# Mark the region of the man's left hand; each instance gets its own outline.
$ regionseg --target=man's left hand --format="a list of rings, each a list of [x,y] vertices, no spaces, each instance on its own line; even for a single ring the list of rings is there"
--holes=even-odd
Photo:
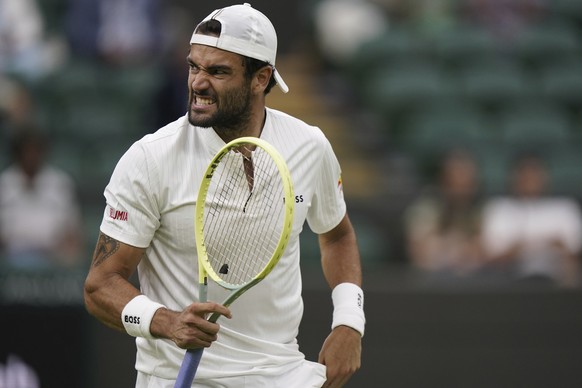
[[[338,388],[343,386],[356,371],[360,368],[361,362],[361,336],[359,332],[347,326],[337,326],[330,334],[325,341],[319,354],[319,358],[318,362],[326,366],[327,370],[327,380],[322,388]]]

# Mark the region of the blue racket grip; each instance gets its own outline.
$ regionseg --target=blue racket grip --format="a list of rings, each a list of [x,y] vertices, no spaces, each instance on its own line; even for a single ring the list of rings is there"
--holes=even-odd
[[[195,375],[203,353],[203,348],[198,349],[190,349],[186,351],[186,352],[179,371],[174,388],[190,388],[194,379]]]

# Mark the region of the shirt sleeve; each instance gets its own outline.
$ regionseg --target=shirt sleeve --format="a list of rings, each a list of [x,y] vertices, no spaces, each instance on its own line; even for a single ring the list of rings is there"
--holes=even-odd
[[[311,206],[307,215],[307,222],[312,231],[318,234],[324,233],[329,231],[339,224],[345,215],[346,211],[346,206],[343,193],[343,184],[340,165],[328,140],[325,137],[322,145],[323,149],[320,161],[318,165],[318,174],[316,175],[315,190],[312,199]]]
[[[146,248],[151,241],[155,232],[160,224],[160,211],[154,196],[156,183],[156,173],[157,169],[153,168],[152,158],[148,158],[144,149],[136,142],[122,157],[115,168],[110,181],[105,190],[106,207],[100,229],[105,234],[121,242],[137,247]]]

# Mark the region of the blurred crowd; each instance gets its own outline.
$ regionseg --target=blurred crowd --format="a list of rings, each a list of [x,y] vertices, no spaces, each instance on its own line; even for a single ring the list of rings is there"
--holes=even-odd
[[[547,16],[550,0],[377,0],[356,1],[352,0],[322,0],[317,2],[314,13],[315,36],[326,60],[336,65],[349,60],[357,50],[360,44],[386,31],[392,31],[394,27],[404,26],[422,34],[429,35],[453,29],[462,23],[482,27],[491,32],[502,43],[508,43],[527,27],[543,20]]]
[[[359,129],[354,138],[367,136],[367,156],[383,169],[384,183],[378,186],[379,198],[373,204],[382,219],[378,223],[393,233],[387,238],[394,242],[386,256],[417,270],[427,278],[446,283],[471,282],[511,283],[517,280],[563,287],[580,287],[580,256],[582,244],[582,174],[578,172],[582,159],[578,158],[582,135],[582,3],[578,1],[514,0],[366,0],[324,0],[317,2],[314,14],[314,37],[324,68],[349,91],[346,104],[358,114],[352,124]],[[379,208],[395,208],[384,213]]]
[[[480,186],[480,170],[471,154],[463,150],[453,150],[442,157],[434,185],[428,185],[419,197],[413,201],[406,210],[404,218],[407,251],[410,259],[415,267],[441,279],[450,280],[460,277],[518,280],[535,284],[557,285],[563,287],[576,287],[580,285],[580,254],[582,247],[582,214],[578,201],[570,196],[557,195],[552,192],[550,178],[545,160],[539,155],[532,153],[519,154],[512,162],[508,173],[507,192],[501,195],[484,196]]]
[[[104,180],[85,190],[98,190],[90,195],[82,191],[86,186],[81,177],[96,178],[86,167],[100,161],[90,154],[107,147],[106,143],[118,143],[121,150],[137,137],[153,130],[157,123],[173,119],[183,113],[186,103],[185,67],[184,62],[186,49],[183,44],[178,65],[176,41],[185,42],[187,13],[180,12],[179,1],[166,6],[159,0],[0,0],[0,267],[22,270],[81,268],[88,265],[93,236],[88,233],[97,229],[102,205],[92,198],[100,196]],[[122,123],[100,121],[95,126],[109,136],[93,149],[81,149],[96,140],[77,141],[87,135],[84,130],[98,120],[100,114],[107,116],[109,112],[84,109],[107,101],[103,93],[96,102],[92,97],[97,87],[109,73],[138,70],[153,62],[156,66],[155,76],[163,80],[149,89],[145,101],[158,108],[148,120],[139,121],[134,128],[126,128],[131,136],[124,136]],[[81,112],[79,121],[71,119],[75,111]],[[115,99],[116,89],[109,89],[110,99]],[[132,93],[119,86],[118,92]],[[87,226],[87,218],[96,225]],[[75,80],[75,72],[82,74]],[[91,74],[98,76],[92,81]]]
[[[556,23],[556,5],[546,0],[322,0],[302,2],[312,21],[311,44],[322,61],[322,74],[340,76],[347,87],[341,90],[357,112],[375,116],[372,127],[374,150],[364,150],[364,155],[387,164],[376,163],[380,169],[395,171],[390,161],[408,159],[406,174],[414,175],[414,187],[400,188],[401,198],[392,204],[391,192],[379,190],[380,201],[369,201],[377,218],[387,213],[377,207],[397,206],[396,217],[381,220],[388,233],[399,228],[401,233],[388,236],[402,248],[376,254],[444,281],[483,277],[526,281],[572,287],[581,286],[580,254],[582,243],[581,189],[567,172],[559,182],[554,170],[556,155],[570,157],[559,144],[542,137],[527,146],[480,137],[475,130],[481,127],[504,127],[494,120],[515,112],[518,105],[555,107],[582,120],[582,106],[573,94],[563,94],[565,100],[535,98],[508,100],[513,83],[488,77],[518,63],[513,53],[523,35],[530,27]],[[119,154],[134,140],[183,114],[187,98],[185,45],[197,16],[195,7],[186,1],[135,0],[0,0],[0,266],[21,269],[70,268],[87,267],[103,207],[101,192]],[[450,91],[467,72],[460,64],[504,63],[479,75],[480,86],[464,85]],[[579,14],[561,9],[570,15],[577,49],[582,49],[582,6]],[[445,65],[456,81],[437,84],[432,71]],[[471,117],[465,107],[478,99],[479,115]],[[387,187],[404,182],[386,172]],[[567,65],[582,63],[581,55],[567,57]],[[455,40],[462,34],[475,37],[473,42]],[[544,122],[526,113],[535,126]],[[566,138],[566,147],[576,149],[575,144]],[[526,65],[531,67],[533,55],[528,55]],[[425,133],[412,133],[422,126]]]

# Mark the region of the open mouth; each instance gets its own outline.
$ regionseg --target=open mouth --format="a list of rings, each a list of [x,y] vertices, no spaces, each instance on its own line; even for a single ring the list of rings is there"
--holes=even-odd
[[[216,101],[213,99],[208,97],[196,96],[194,98],[194,104],[200,106],[206,106],[214,104]]]

